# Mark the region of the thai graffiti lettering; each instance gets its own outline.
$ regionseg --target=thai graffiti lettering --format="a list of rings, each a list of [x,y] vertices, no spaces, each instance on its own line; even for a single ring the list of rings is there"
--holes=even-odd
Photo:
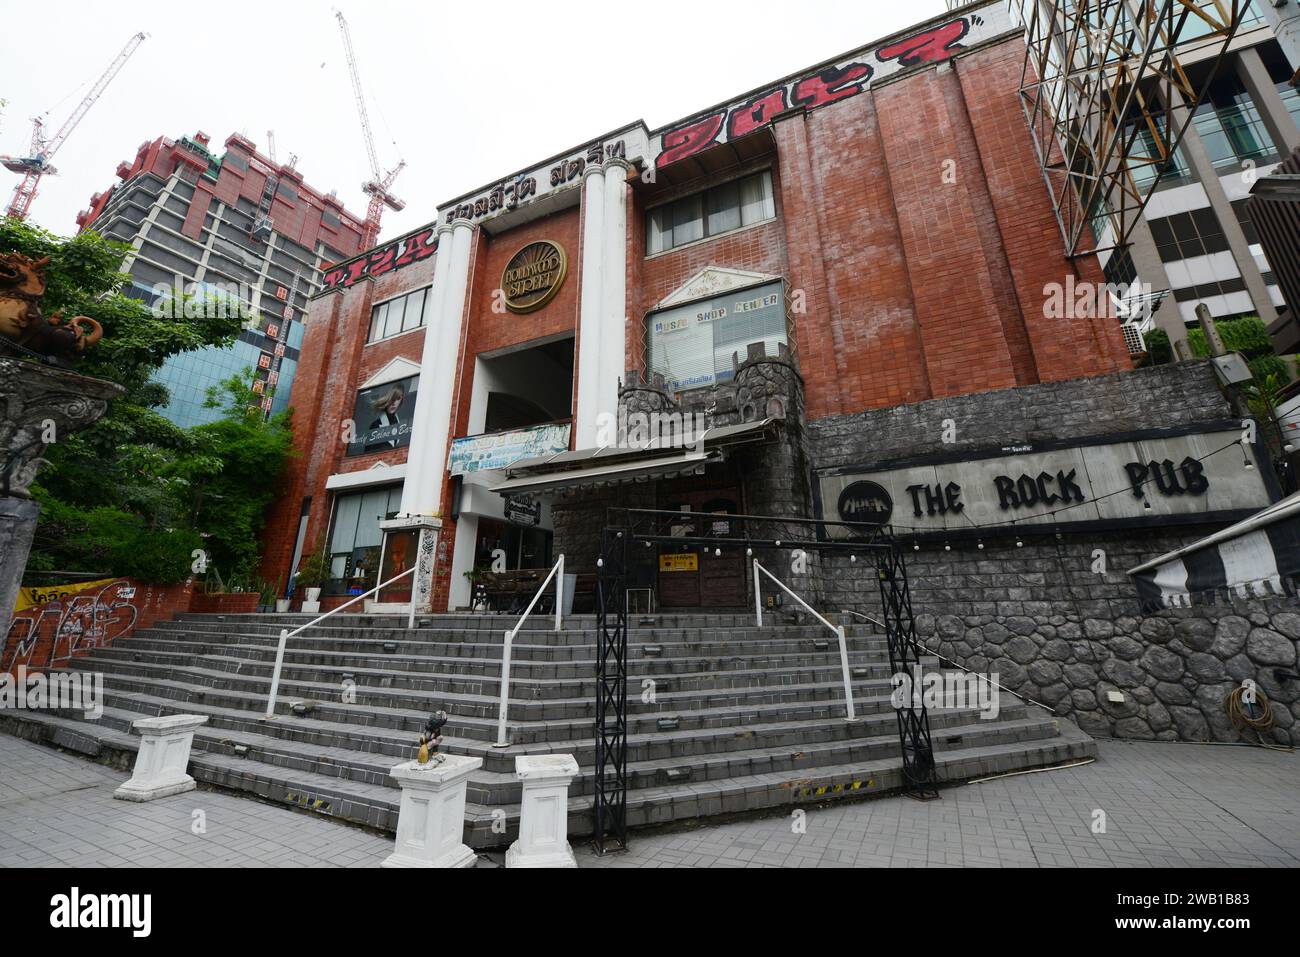
[[[364,278],[375,278],[433,256],[437,248],[437,240],[434,229],[431,227],[381,247],[346,263],[328,268],[323,279],[323,290],[347,288]]]
[[[904,67],[936,62],[949,58],[954,51],[961,48],[959,41],[966,36],[970,28],[970,22],[963,18],[913,36],[877,50],[876,56],[882,62],[896,60]]]
[[[794,108],[814,109],[860,94],[878,73],[877,69],[864,61],[869,53],[865,51],[845,63],[826,67],[705,116],[694,118],[663,133],[656,167],[664,168],[713,146],[748,134],[767,126],[777,115]],[[885,65],[879,72],[882,76],[906,68],[947,59],[963,48],[962,41],[974,25],[983,26],[983,19],[960,18],[874,50],[874,59]]]
[[[64,600],[28,609],[14,617],[6,638],[4,654],[0,659],[0,671],[9,671],[20,665],[54,667],[81,652],[109,645],[132,632],[138,619],[137,588],[126,580],[117,580],[95,591],[74,595]],[[33,661],[39,639],[52,627],[52,640],[48,657],[43,663]],[[147,607],[150,596],[146,596],[143,603]]]

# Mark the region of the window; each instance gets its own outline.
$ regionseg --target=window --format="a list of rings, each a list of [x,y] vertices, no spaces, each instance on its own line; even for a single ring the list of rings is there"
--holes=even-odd
[[[1215,32],[1209,22],[1193,13],[1187,12],[1185,23],[1180,34],[1180,42],[1185,42],[1206,37]],[[1262,17],[1251,4],[1243,11],[1238,36],[1264,21]],[[1225,11],[1230,10],[1230,6],[1213,0],[1201,0],[1197,5],[1204,8],[1209,16],[1216,20],[1222,20]],[[1174,12],[1175,22],[1182,15],[1182,11],[1175,5]]]
[[[1216,216],[1211,208],[1206,207],[1169,217],[1149,220],[1149,224],[1161,261],[1167,263],[1228,250],[1229,246]]]
[[[762,343],[768,355],[776,352],[780,344],[788,342],[784,290],[780,281],[737,291],[651,314],[646,320],[647,362],[649,372],[662,374],[669,391],[678,392],[707,387],[730,380],[734,376],[733,355],[745,360],[750,344]]]
[[[1127,288],[1137,281],[1138,275],[1131,254],[1128,250],[1113,252],[1103,269],[1104,276],[1108,284],[1117,287]]]
[[[417,329],[424,325],[429,291],[427,287],[404,296],[381,303],[373,308],[368,342],[372,343]]]
[[[1260,245],[1260,239],[1247,210],[1247,200],[1243,199],[1231,203],[1239,224],[1249,245]]]
[[[395,517],[400,510],[402,491],[401,484],[387,487],[337,496],[334,503],[334,517],[330,534],[329,552],[332,582],[327,588],[329,594],[362,594],[377,585],[379,553],[383,535],[381,523]]]
[[[1225,74],[1214,81],[1205,100],[1193,113],[1193,125],[1204,143],[1213,165],[1217,168],[1236,166],[1247,160],[1257,160],[1275,155],[1276,149],[1263,123],[1258,110],[1240,80],[1231,74]]]
[[[1164,117],[1155,117],[1163,147],[1157,140],[1156,134],[1144,123],[1140,123],[1130,151],[1129,167],[1138,190],[1147,190],[1160,174],[1160,188],[1172,185],[1178,185],[1190,178],[1189,167],[1180,150],[1176,150],[1163,162],[1158,161],[1168,144]]]
[[[1289,112],[1293,121],[1300,127],[1300,91],[1287,80],[1277,84],[1276,89],[1286,108]]]
[[[647,216],[647,255],[653,255],[696,241],[767,221],[775,218],[775,207],[770,170],[714,187],[706,191],[651,209]]]

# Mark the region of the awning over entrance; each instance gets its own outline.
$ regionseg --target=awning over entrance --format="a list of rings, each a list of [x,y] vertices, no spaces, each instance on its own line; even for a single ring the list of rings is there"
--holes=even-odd
[[[519,462],[502,471],[505,480],[491,486],[491,490],[503,495],[540,495],[577,488],[616,485],[689,474],[723,458],[725,448],[744,443],[762,441],[769,437],[774,419],[707,429],[699,441],[684,449],[670,449],[654,442],[643,448],[609,448],[578,450]]]

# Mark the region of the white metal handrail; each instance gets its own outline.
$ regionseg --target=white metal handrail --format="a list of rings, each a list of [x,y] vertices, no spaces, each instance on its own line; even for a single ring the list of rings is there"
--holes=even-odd
[[[511,656],[513,642],[552,580],[556,580],[556,590],[554,620],[554,631],[558,632],[562,630],[562,615],[564,591],[564,571],[565,557],[561,554],[558,561],[542,584],[524,613],[513,629],[505,632],[503,650],[497,741],[493,746],[497,748],[509,747],[506,735],[506,727]]]
[[[882,630],[886,629],[884,623],[868,615],[851,610],[841,610],[841,614],[848,614],[860,618]]]
[[[855,720],[855,711],[848,658],[846,633],[844,627],[833,625],[755,559],[753,559],[753,568],[755,595],[755,606],[757,626],[762,627],[761,581],[760,572],[764,574],[819,621],[837,635],[839,645],[839,649],[848,720]]]
[[[296,636],[354,605],[380,592],[414,573],[417,567],[413,567],[400,575],[364,594],[359,596],[321,616],[309,623],[291,632],[282,628],[273,672],[269,697],[265,716],[268,720],[274,718],[274,712],[282,670],[284,656],[288,639]],[[411,606],[413,616],[414,612],[414,590],[413,588]]]

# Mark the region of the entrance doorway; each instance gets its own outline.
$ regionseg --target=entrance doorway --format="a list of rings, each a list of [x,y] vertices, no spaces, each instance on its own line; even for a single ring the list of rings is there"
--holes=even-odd
[[[747,598],[745,553],[740,547],[720,545],[716,547],[694,545],[675,548],[669,544],[660,544],[658,548],[657,592],[660,606],[666,608],[744,607]],[[708,490],[675,495],[665,509],[687,513],[708,513],[718,518],[702,518],[697,515],[684,515],[681,521],[672,523],[670,535],[685,537],[713,537],[724,539],[735,536],[734,523],[725,516],[740,514],[738,492],[731,490]]]

